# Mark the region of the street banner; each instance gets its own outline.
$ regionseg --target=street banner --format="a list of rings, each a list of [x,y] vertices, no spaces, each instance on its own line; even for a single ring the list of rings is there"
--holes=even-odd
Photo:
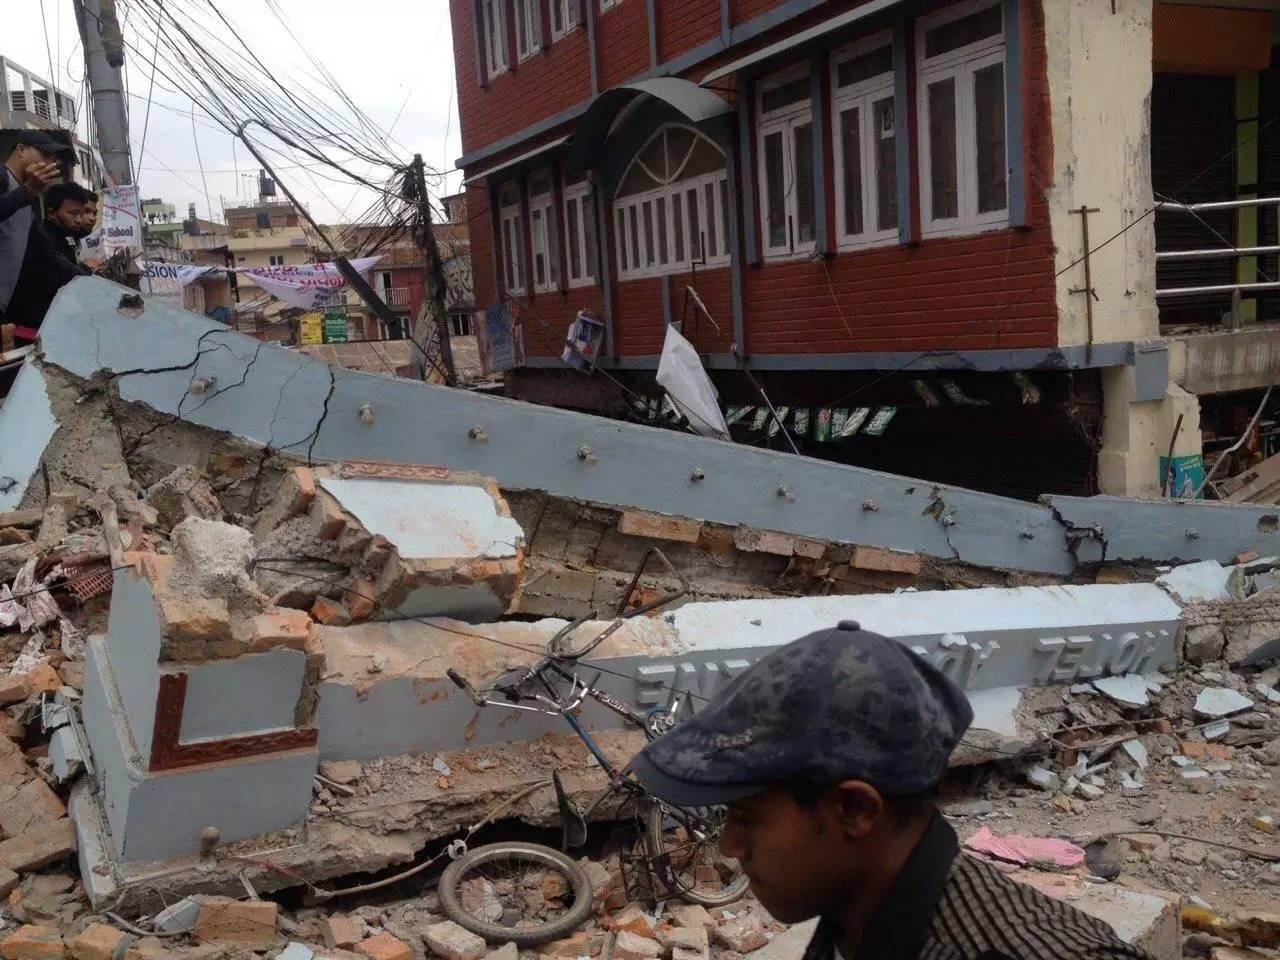
[[[138,259],[136,264],[140,272],[140,291],[145,296],[162,301],[178,308],[183,309],[185,288],[193,281],[217,269],[211,266],[199,266]]]
[[[483,321],[476,326],[477,342],[482,370],[486,376],[516,368],[526,362],[521,327],[512,321],[507,304],[490,305],[485,311]]]
[[[696,350],[673,325],[669,323],[656,377],[657,383],[663,387],[674,406],[688,419],[691,429],[702,436],[730,440],[729,429],[720,408],[717,392],[703,366]]]
[[[102,246],[107,258],[122,251],[136,256],[143,251],[143,235],[140,203],[137,187],[133,185],[122,185],[106,189],[102,207]]]
[[[333,305],[333,294],[347,286],[347,281],[334,262],[316,264],[239,268],[235,271],[249,277],[267,293],[295,307],[311,312]],[[365,273],[381,260],[381,256],[354,259],[349,262],[357,273]]]

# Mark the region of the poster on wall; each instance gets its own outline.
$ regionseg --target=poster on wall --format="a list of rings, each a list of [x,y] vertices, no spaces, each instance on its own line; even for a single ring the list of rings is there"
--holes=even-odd
[[[102,241],[103,251],[107,257],[123,251],[133,256],[143,251],[142,222],[138,189],[133,185],[111,187],[105,191],[102,210]]]
[[[306,314],[299,318],[299,341],[301,345],[318,345],[324,343],[324,319],[322,314],[313,312]]]
[[[1161,488],[1170,498],[1187,500],[1203,498],[1203,488],[1205,480],[1205,474],[1203,454],[1174,457],[1171,461],[1166,455],[1159,458],[1159,467]]]
[[[581,310],[569,328],[562,357],[564,362],[575,369],[588,372],[594,368],[605,334],[605,326],[601,320],[588,310]]]
[[[185,292],[187,286],[195,280],[217,269],[210,266],[196,266],[138,259],[135,264],[140,272],[140,291],[144,296],[162,301],[177,308],[184,308],[186,304]]]
[[[323,314],[323,334],[325,343],[346,343],[349,339],[347,316],[345,311],[330,311]]]
[[[482,322],[476,325],[476,336],[482,370],[486,376],[516,368],[524,364],[525,358],[522,330],[521,326],[512,320],[506,304],[495,304],[485,310]]]

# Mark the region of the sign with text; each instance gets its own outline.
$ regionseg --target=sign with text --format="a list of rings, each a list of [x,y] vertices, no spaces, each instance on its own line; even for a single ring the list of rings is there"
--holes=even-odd
[[[347,280],[334,262],[313,264],[241,268],[237,271],[249,277],[267,293],[297,308],[312,311],[331,305],[334,301],[334,293],[347,287]],[[351,266],[359,273],[364,274],[381,260],[381,256],[351,259]]]
[[[160,300],[168,304],[181,309],[185,303],[185,289],[191,282],[213,271],[215,267],[178,264],[138,259],[136,264],[140,272],[140,291],[144,296]]]

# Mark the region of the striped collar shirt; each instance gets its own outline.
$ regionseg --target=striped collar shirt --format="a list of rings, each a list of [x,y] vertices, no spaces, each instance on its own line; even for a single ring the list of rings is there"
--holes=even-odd
[[[1013,881],[988,864],[960,851],[956,834],[940,814],[936,814],[860,940],[856,956],[839,960],[1151,960],[1146,953],[1121,941],[1109,925],[1028,886]],[[838,929],[833,920],[822,918],[803,960],[837,960]]]

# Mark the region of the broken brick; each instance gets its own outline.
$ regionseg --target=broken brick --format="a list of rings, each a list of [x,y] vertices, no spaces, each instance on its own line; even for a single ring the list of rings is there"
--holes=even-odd
[[[286,520],[306,513],[316,496],[316,487],[314,475],[310,469],[303,467],[295,467],[288,471],[283,476],[272,501],[259,515],[254,527],[255,535],[260,539]]]
[[[197,641],[230,639],[231,635],[230,615],[227,601],[221,598],[168,597],[160,600],[160,612],[166,636],[170,640],[190,640]]]
[[[318,539],[331,541],[339,538],[347,524],[346,516],[337,500],[327,494],[320,493],[312,502],[310,510],[313,532]]]
[[[644,911],[641,906],[635,903],[630,903],[619,913],[613,919],[612,924],[615,931],[626,931],[644,937],[649,938],[653,936],[655,922]]]
[[[12,798],[0,805],[0,833],[8,837],[17,837],[36,827],[56,821],[66,816],[66,808],[57,795],[41,779],[34,779],[18,789]]]
[[[0,942],[0,956],[7,960],[55,960],[64,956],[64,944],[57,929],[50,926],[27,925],[21,927]]]
[[[201,941],[233,945],[248,949],[264,949],[278,943],[277,923],[278,905],[271,901],[257,900],[239,901],[218,897],[210,897],[203,901],[193,932]]]
[[[352,621],[361,622],[370,618],[374,613],[376,606],[374,598],[376,588],[372,582],[366,579],[356,579],[352,583],[347,593],[345,602]]]
[[[388,932],[384,932],[360,942],[355,948],[356,952],[373,960],[413,960],[413,951],[409,946]]]
[[[335,915],[324,918],[321,923],[321,933],[327,948],[352,948],[363,940],[364,925],[357,919],[343,915]]]
[[[0,897],[6,897],[19,886],[20,879],[16,873],[6,867],[0,866]]]
[[[794,556],[797,544],[797,538],[791,535],[774,531],[763,531],[745,527],[740,527],[735,530],[734,537],[735,546],[741,551],[763,553],[787,557]]]
[[[1194,759],[1230,760],[1234,753],[1234,748],[1224,744],[1212,743],[1200,741],[1182,741],[1180,746],[1183,756]]]
[[[617,526],[618,531],[626,536],[644,537],[692,544],[697,542],[701,533],[702,525],[701,521],[639,511],[622,511]]]
[[[34,870],[67,857],[76,851],[77,845],[74,827],[69,819],[64,818],[31,829],[20,835],[0,842],[0,865],[20,874]]]
[[[113,960],[120,945],[125,940],[125,933],[112,926],[100,923],[92,923],[71,942],[68,951],[73,960]]]
[[[26,726],[18,720],[5,714],[0,714],[0,738],[7,739],[15,743],[20,743],[26,738]]]
[[[312,621],[305,611],[280,608],[272,611],[254,616],[249,625],[252,650],[261,651],[282,647],[300,650],[304,649],[312,628]]]
[[[57,672],[62,683],[76,690],[83,691],[85,683],[85,666],[83,661],[77,660],[68,660],[58,667]]]
[[[658,941],[625,930],[617,933],[614,945],[613,956],[614,960],[652,960],[663,954],[663,948]]]
[[[30,688],[25,676],[16,677],[11,675],[0,678],[0,707],[6,706],[24,701],[28,698]]]
[[[311,609],[311,617],[316,621],[324,625],[341,627],[350,625],[352,618],[342,603],[324,596],[318,596]]]
[[[660,943],[665,947],[673,950],[677,948],[697,951],[701,954],[705,954],[709,949],[708,931],[704,928],[662,927],[657,932],[657,937]]]
[[[856,569],[911,575],[917,575],[921,573],[923,566],[922,558],[917,554],[856,545],[851,552],[850,565]]]
[[[568,937],[547,943],[539,947],[539,952],[542,956],[567,960],[573,960],[591,955],[591,934],[586,931],[577,931]]]
[[[483,939],[452,921],[446,921],[426,927],[422,934],[424,941],[434,954],[447,960],[480,960],[487,952],[486,944]]]
[[[62,684],[54,667],[47,662],[42,662],[26,674],[25,678],[29,690],[28,697],[34,698],[46,693],[51,694],[56,693]]]
[[[717,921],[703,906],[695,904],[677,904],[669,905],[667,912],[676,925],[686,928],[701,928],[710,932],[716,927]]]
[[[163,555],[150,551],[126,551],[122,554],[123,562],[131,565],[155,587],[160,586],[165,580],[174,563],[174,558],[170,555]]]
[[[715,939],[730,949],[741,954],[749,953],[762,947],[767,943],[766,932],[760,919],[752,913],[744,913],[720,925],[715,932]]]

